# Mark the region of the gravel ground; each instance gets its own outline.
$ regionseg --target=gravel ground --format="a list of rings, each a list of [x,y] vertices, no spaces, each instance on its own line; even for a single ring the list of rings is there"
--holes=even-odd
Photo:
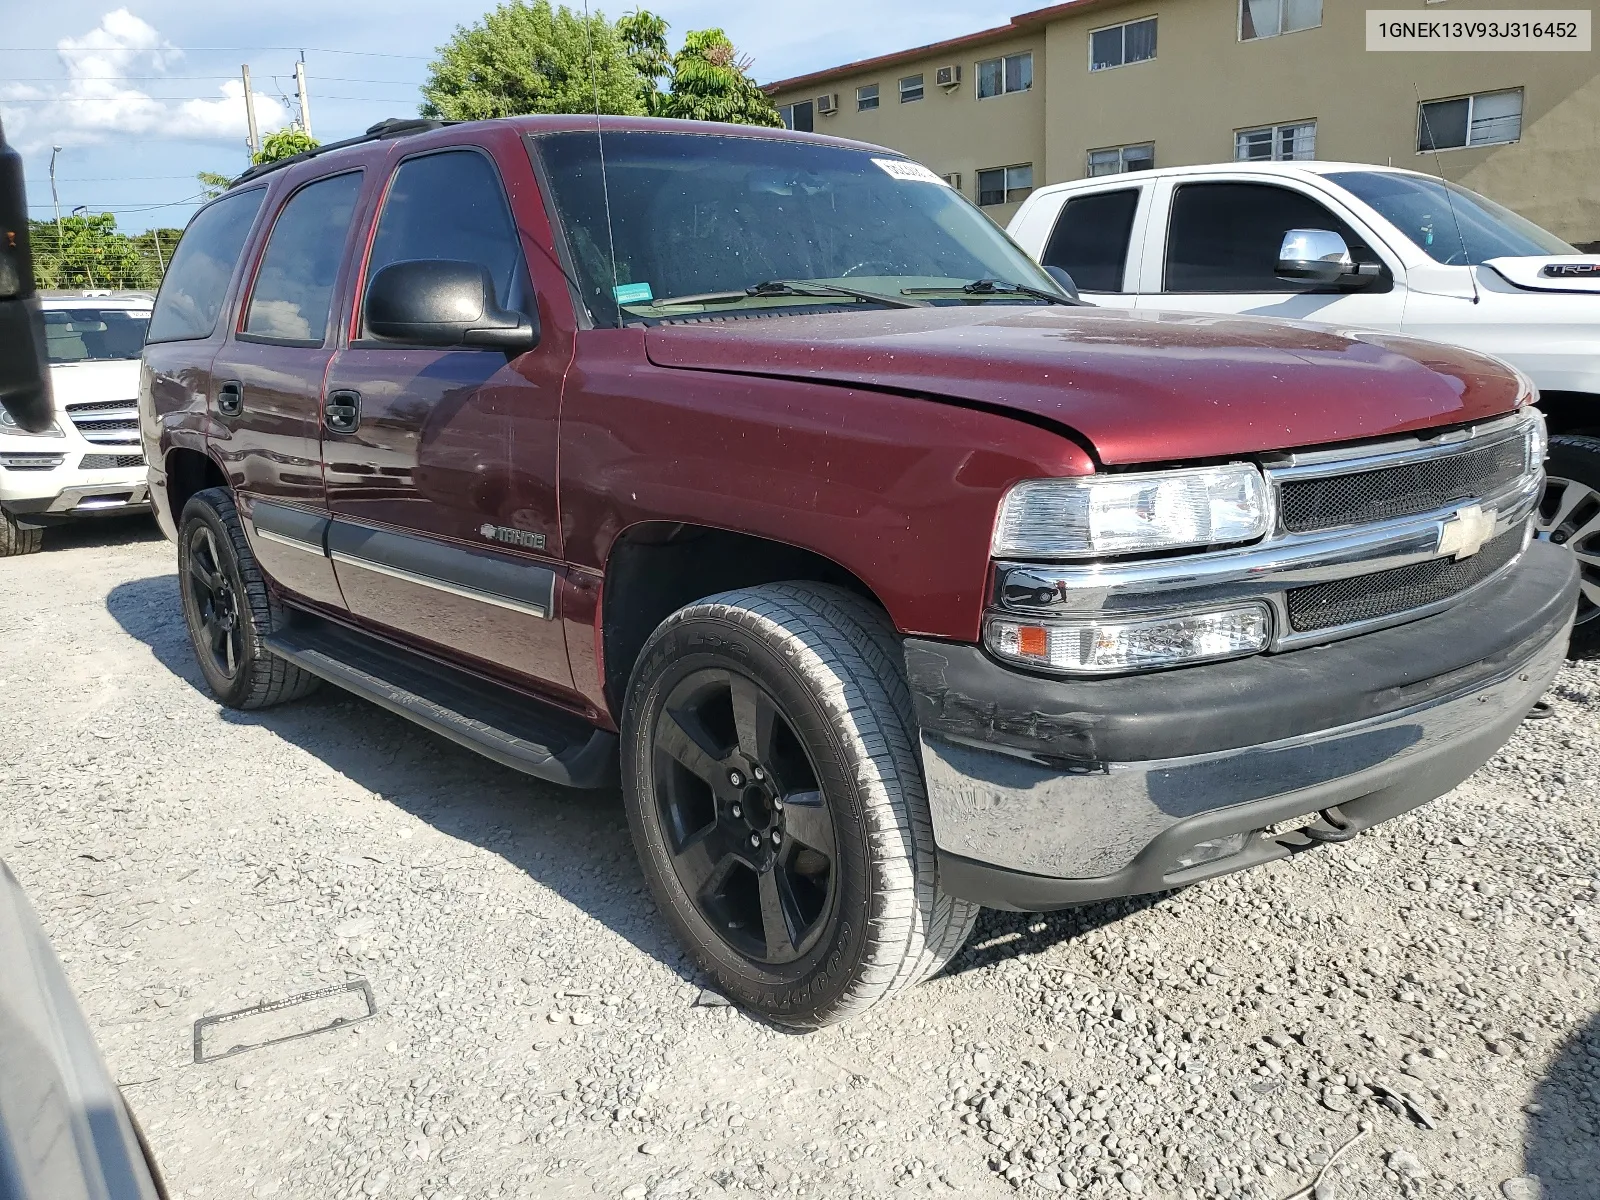
[[[1502,754],[1449,797],[1350,843],[1167,896],[1046,916],[990,915],[948,973],[859,1022],[804,1037],[765,1027],[703,993],[641,890],[618,795],[565,793],[510,773],[335,690],[259,715],[222,711],[204,692],[181,625],[169,547],[141,521],[57,533],[37,557],[0,561],[0,850],[29,892],[178,1196],[321,1198],[856,1196],[932,1194],[1177,1198],[1303,1196],[1334,1150],[1360,1135],[1326,1172],[1317,1200],[1404,1196],[1590,1200],[1600,1195],[1600,993],[1597,989],[1600,663],[1569,666],[1552,691],[1555,719],[1527,723]],[[195,1020],[355,979],[369,980],[380,1012],[360,1023],[198,1066],[191,1059]]]

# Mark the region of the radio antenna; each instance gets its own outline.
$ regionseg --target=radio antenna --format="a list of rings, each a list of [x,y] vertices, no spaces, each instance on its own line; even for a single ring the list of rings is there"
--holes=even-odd
[[[1420,94],[1420,90],[1414,82],[1413,87],[1417,97],[1419,117],[1435,164],[1435,169],[1445,195],[1447,205],[1454,227],[1472,290],[1472,301],[1475,306],[1481,302],[1474,265],[1471,261],[1454,203],[1449,181],[1445,178],[1436,142]],[[1467,133],[1470,140],[1470,120]]]
[[[588,0],[584,0],[585,29],[595,108],[595,126],[601,177],[603,202],[607,227],[607,240],[611,263],[613,284],[612,297],[616,311],[618,328],[624,324],[620,300],[617,295],[619,276],[609,191],[609,184],[604,152],[598,74],[593,43],[593,24],[590,14]]]

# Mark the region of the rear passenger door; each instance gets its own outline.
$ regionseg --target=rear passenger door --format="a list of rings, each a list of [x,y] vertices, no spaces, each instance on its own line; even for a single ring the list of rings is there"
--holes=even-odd
[[[1149,185],[1125,185],[1071,193],[1058,214],[1040,254],[1040,264],[1065,269],[1072,277],[1084,299],[1105,307],[1134,307],[1138,290],[1140,256],[1133,251],[1141,242],[1148,219]]]
[[[240,501],[241,515],[257,559],[271,577],[288,591],[331,608],[345,607],[324,543],[329,518],[321,462],[321,413],[324,378],[333,355],[337,324],[333,306],[346,259],[365,174],[359,169],[309,181],[293,191],[277,212],[242,302],[237,327],[220,351],[212,369],[215,448]]]
[[[571,352],[570,340],[548,335],[535,347],[510,359],[499,348],[411,346],[366,335],[364,289],[384,266],[414,260],[461,260],[488,268],[503,308],[535,315],[537,309],[520,240],[498,166],[483,147],[455,146],[408,156],[395,168],[378,211],[350,342],[328,371],[328,399],[344,404],[339,420],[325,420],[324,457],[332,518],[328,548],[351,612],[376,626],[477,659],[523,679],[566,687],[572,680],[556,605],[561,543],[555,499],[556,433],[561,385]]]
[[[1334,211],[1331,201],[1310,194],[1297,183],[1246,179],[1194,180],[1180,176],[1159,180],[1137,307],[1273,317],[1398,330],[1404,314],[1405,292],[1394,278],[1400,262],[1348,213]],[[1323,229],[1342,235],[1356,262],[1377,262],[1384,268],[1380,277],[1357,292],[1277,278],[1275,269],[1284,234],[1293,229]]]

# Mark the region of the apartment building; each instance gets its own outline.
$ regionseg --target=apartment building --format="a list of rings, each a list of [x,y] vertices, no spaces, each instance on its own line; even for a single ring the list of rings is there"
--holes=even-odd
[[[1351,0],[1070,0],[1013,17],[1005,26],[772,83],[766,87],[788,125],[897,148],[940,173],[1003,225],[1032,187],[1081,177],[1165,166],[1237,160],[1310,158],[1388,164],[1439,173],[1504,203],[1572,242],[1600,242],[1600,61],[1593,52],[1368,52],[1365,5]],[[1491,0],[1376,0],[1375,7],[1416,10],[1419,17],[1468,16]],[[1550,0],[1492,0],[1496,9],[1547,10]]]

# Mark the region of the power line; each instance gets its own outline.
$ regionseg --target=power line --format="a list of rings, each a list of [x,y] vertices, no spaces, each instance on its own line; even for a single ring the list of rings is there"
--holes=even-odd
[[[159,176],[132,176],[122,175],[107,177],[57,177],[57,183],[80,182],[169,181],[179,179],[189,180],[193,178],[193,173],[186,174]],[[41,186],[48,186],[48,180],[28,179],[25,183]]]
[[[247,52],[319,53],[423,61],[431,61],[431,56],[423,56],[378,52],[309,47],[261,46],[206,46],[180,47],[163,45],[155,47],[116,46],[112,47],[0,47],[0,52],[37,53],[105,53],[113,51],[130,51],[136,53]]]
[[[122,82],[214,81],[230,81],[239,77],[235,72],[225,75],[175,75],[141,76],[106,75],[86,76],[14,77],[7,82],[44,82],[63,83],[81,81]],[[398,86],[417,86],[413,80],[380,80],[319,76],[313,77],[319,82],[349,82],[375,84],[392,84]]]
[[[219,95],[185,96],[153,96],[142,93],[132,96],[125,93],[120,95],[100,96],[81,96],[39,97],[15,99],[0,99],[0,106],[15,104],[92,103],[105,103],[131,99],[139,99],[163,102],[202,101],[213,102],[232,102],[239,98]],[[324,95],[319,94],[318,98],[326,100],[343,100],[385,103],[400,103],[405,99],[392,96],[358,96]],[[266,95],[258,91],[258,95]]]
[[[132,206],[103,206],[96,204],[87,204],[78,206],[110,213],[127,212],[125,213],[151,211],[190,204],[198,203],[205,198],[205,193],[198,193],[181,200],[156,204]],[[53,206],[49,203],[28,205],[30,209],[50,210]]]

